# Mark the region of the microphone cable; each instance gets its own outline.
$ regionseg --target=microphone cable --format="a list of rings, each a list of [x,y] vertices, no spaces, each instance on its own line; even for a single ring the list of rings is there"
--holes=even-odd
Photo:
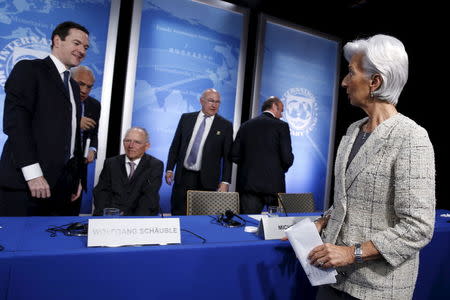
[[[186,232],[187,232],[197,237],[202,240],[202,244],[206,243],[207,240],[201,236],[191,231],[184,229],[181,228],[180,230]]]
[[[86,223],[78,222],[74,222],[64,225],[57,226],[53,225],[46,229],[47,230],[45,231],[50,233],[50,237],[56,237],[56,236],[58,232],[62,233],[67,236],[87,236],[87,228],[88,224]]]
[[[207,240],[201,236],[191,231],[184,229],[183,230],[180,226],[180,230],[186,232],[187,232],[197,237],[202,240],[202,244],[206,243]],[[160,205],[159,210],[161,218],[164,218],[164,216]]]

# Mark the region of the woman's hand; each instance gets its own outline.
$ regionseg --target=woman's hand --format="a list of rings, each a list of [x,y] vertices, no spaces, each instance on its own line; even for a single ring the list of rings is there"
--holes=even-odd
[[[313,248],[308,256],[310,263],[318,267],[324,268],[328,268],[345,266],[351,264],[355,262],[354,250],[354,246],[349,247],[347,246],[338,246],[328,243]]]

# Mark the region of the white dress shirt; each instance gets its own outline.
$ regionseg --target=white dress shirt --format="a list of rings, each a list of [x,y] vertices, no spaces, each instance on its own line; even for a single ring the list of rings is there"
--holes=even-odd
[[[207,137],[211,128],[215,116],[210,116],[206,118],[205,123],[205,129],[200,143],[199,150],[197,154],[197,159],[195,164],[191,165],[187,165],[187,159],[191,150],[196,136],[201,123],[205,115],[201,110],[197,118],[191,138],[187,149],[184,161],[184,168],[194,171],[199,171],[201,168],[201,163],[203,151],[204,144]]]
[[[129,162],[133,162],[135,163],[135,167],[134,170],[136,171],[137,168],[139,164],[142,157],[139,158],[132,161],[133,160],[130,160],[125,154],[125,166],[128,178],[130,173],[131,168]]]

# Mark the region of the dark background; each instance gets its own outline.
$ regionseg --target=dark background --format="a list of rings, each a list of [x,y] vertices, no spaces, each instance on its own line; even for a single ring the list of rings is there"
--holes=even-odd
[[[435,1],[338,0],[331,1],[271,0],[230,0],[226,1],[249,9],[250,15],[242,113],[242,123],[249,118],[250,102],[252,98],[253,72],[256,55],[256,48],[258,16],[262,13],[319,32],[334,36],[341,40],[342,45],[351,40],[379,33],[393,35],[403,42],[409,56],[409,78],[397,105],[398,111],[414,120],[428,131],[435,150],[436,160],[436,189],[437,207],[450,209],[448,177],[445,170],[448,165],[447,150],[447,128],[443,126],[447,117],[446,102],[448,98],[449,84],[443,81],[446,77],[445,58],[446,52],[445,39],[448,34],[444,30],[444,21],[450,17],[443,15],[445,10]],[[121,7],[115,69],[114,74],[107,152],[106,157],[119,154],[120,136],[120,129],[123,101],[129,37],[131,22],[133,1],[122,0]],[[336,152],[339,141],[351,123],[365,116],[363,111],[349,104],[345,90],[340,89],[337,112],[334,152]],[[347,73],[347,61],[341,56],[340,80]]]

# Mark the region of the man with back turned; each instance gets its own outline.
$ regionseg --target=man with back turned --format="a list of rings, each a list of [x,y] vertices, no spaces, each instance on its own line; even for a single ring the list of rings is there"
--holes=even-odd
[[[240,214],[260,214],[265,205],[277,205],[277,192],[285,192],[285,174],[292,165],[294,158],[292,151],[289,125],[285,122],[280,120],[283,110],[283,104],[279,98],[272,96],[265,101],[262,106],[263,113],[259,116],[248,121],[241,125],[233,144],[232,153],[232,161],[238,164],[237,189],[240,195]]]

